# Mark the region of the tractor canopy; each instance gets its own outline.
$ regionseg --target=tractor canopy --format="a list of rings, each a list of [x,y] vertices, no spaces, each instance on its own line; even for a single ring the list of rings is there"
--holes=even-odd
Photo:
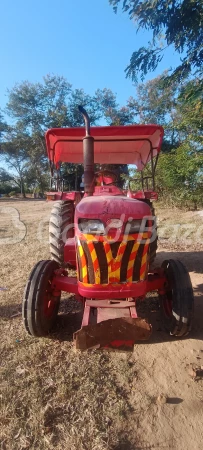
[[[145,166],[153,157],[157,156],[160,150],[164,132],[163,127],[156,125],[131,125],[127,126],[121,126],[91,127],[90,134],[94,139],[94,162],[101,164],[131,164],[136,166],[139,171],[143,170]],[[47,131],[46,136],[46,142],[48,157],[51,165],[59,168],[61,162],[66,162],[79,164],[83,164],[83,140],[85,136],[85,131],[83,127],[77,128],[54,128]]]

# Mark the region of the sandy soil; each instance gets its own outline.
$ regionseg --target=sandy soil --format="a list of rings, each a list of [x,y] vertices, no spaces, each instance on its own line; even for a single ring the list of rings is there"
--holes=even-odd
[[[158,210],[159,226],[167,221],[173,224],[195,224],[195,231],[190,228],[190,236],[194,242],[186,242],[182,239],[168,241],[168,231],[162,229],[162,233],[156,265],[169,258],[180,259],[187,267],[191,276],[195,297],[195,315],[194,328],[190,336],[182,340],[173,339],[164,332],[160,320],[157,299],[151,296],[141,309],[153,324],[153,333],[149,342],[134,346],[134,352],[98,352],[76,353],[72,345],[72,333],[80,324],[80,309],[73,298],[64,297],[56,331],[49,339],[34,339],[28,336],[23,329],[21,317],[21,299],[26,279],[32,267],[39,259],[49,259],[47,228],[50,211],[52,205],[43,201],[11,201],[0,203],[0,249],[1,255],[0,278],[0,287],[6,287],[7,291],[0,291],[1,339],[1,398],[0,431],[2,450],[34,449],[93,450],[142,450],[146,449],[161,450],[201,450],[203,439],[203,380],[202,376],[203,362],[203,249],[199,235],[194,240],[194,235],[203,223],[203,216],[193,213],[174,211]],[[20,219],[23,223],[19,224],[16,212],[7,208],[16,208],[20,213]],[[199,368],[199,377],[195,376],[195,368]]]

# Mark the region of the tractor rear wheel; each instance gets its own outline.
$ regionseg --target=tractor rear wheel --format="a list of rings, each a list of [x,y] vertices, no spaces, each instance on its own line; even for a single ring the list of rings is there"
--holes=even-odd
[[[23,300],[22,314],[25,327],[28,333],[36,337],[46,336],[55,324],[58,312],[60,301],[61,293],[52,291],[51,285],[55,270],[59,269],[59,265],[55,261],[48,260],[44,261],[41,261],[37,263],[30,274],[29,278],[26,285]]]
[[[168,289],[165,294],[159,296],[162,320],[165,328],[171,335],[181,337],[188,334],[191,330],[194,308],[194,301],[192,285],[189,274],[182,262],[173,260],[163,261],[162,266],[166,276],[168,284]]]
[[[74,231],[73,227],[74,221],[74,207],[73,202],[69,201],[64,201],[60,200],[60,201],[55,202],[51,214],[49,225],[49,236],[51,259],[56,261],[62,266],[64,263],[64,249],[65,243],[68,238],[72,238],[74,235]]]

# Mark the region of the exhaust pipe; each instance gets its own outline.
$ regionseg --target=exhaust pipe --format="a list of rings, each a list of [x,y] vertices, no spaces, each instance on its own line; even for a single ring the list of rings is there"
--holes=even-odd
[[[90,120],[88,115],[86,111],[82,106],[78,106],[78,110],[83,116],[85,123],[86,135],[83,139],[83,150],[84,172],[84,189],[85,193],[89,196],[93,195],[94,189],[94,139],[90,134]]]

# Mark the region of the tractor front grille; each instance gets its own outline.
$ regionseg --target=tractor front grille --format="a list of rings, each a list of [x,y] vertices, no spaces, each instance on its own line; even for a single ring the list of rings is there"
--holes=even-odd
[[[100,284],[137,282],[146,278],[146,273],[148,266],[148,261],[149,239],[147,239],[138,244],[136,240],[121,241],[113,243],[109,243],[104,241],[97,241],[77,240],[77,246],[78,277],[81,282],[91,285]]]

